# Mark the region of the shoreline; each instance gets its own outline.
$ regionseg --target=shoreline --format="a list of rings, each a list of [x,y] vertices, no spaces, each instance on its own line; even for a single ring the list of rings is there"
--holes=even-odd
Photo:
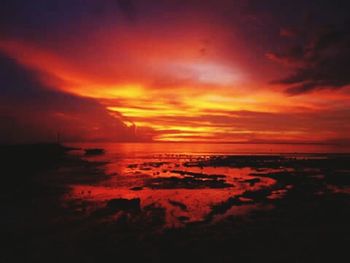
[[[219,259],[224,262],[235,260],[242,262],[294,262],[298,258],[303,262],[326,262],[343,258],[347,250],[350,214],[349,188],[350,184],[350,155],[328,155],[326,159],[294,159],[281,156],[223,156],[192,160],[172,159],[166,161],[135,159],[110,159],[104,162],[94,160],[111,158],[108,153],[88,158],[69,154],[66,147],[51,145],[12,148],[12,153],[4,151],[7,157],[4,167],[7,177],[3,179],[6,187],[1,193],[3,202],[1,224],[7,252],[1,256],[4,262],[80,262],[89,258],[88,262],[99,262],[114,258],[133,261],[142,260],[157,262],[201,261],[212,262]],[[114,169],[120,169],[113,175]]]

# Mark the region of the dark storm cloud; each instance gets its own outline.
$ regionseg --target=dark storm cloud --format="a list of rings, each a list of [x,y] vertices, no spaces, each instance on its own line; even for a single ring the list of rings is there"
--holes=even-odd
[[[288,85],[286,92],[293,95],[307,92],[319,89],[338,89],[350,84],[350,32],[348,28],[327,27],[315,33],[313,37],[302,45],[296,46],[285,52],[279,53],[273,53],[269,54],[269,58],[291,67],[295,71],[290,75],[276,82]]]
[[[83,98],[66,93],[52,90],[48,87],[45,87],[36,80],[37,73],[23,68],[15,63],[15,61],[4,56],[0,55],[0,89],[1,93],[0,102],[0,143],[51,141],[55,138],[57,132],[61,133],[64,140],[69,141],[100,140],[125,141],[133,141],[138,140],[132,130],[124,125],[121,121],[109,115],[105,108],[93,99]]]
[[[347,67],[349,67],[348,60],[349,53],[348,42],[349,39],[348,32],[349,25],[342,24],[349,19],[348,11],[350,7],[350,2],[345,0],[334,1],[328,0],[317,0],[303,1],[299,0],[291,1],[267,1],[246,0],[246,10],[253,13],[260,20],[262,25],[251,39],[266,51],[275,51],[268,53],[268,57],[292,70],[290,75],[275,82],[283,84],[287,86],[286,92],[289,94],[297,94],[311,91],[317,89],[332,88],[341,88],[349,83]],[[338,25],[331,28],[320,30],[323,25]],[[252,35],[250,31],[244,30]],[[290,47],[292,41],[295,43]]]

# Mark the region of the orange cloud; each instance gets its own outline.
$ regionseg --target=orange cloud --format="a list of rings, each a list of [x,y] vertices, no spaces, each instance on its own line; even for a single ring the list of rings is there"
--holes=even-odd
[[[192,21],[175,21],[166,26],[158,25],[155,32],[153,21],[146,25],[135,24],[131,25],[120,24],[110,28],[93,30],[88,35],[80,35],[76,38],[64,38],[58,43],[42,43],[34,41],[11,38],[0,40],[0,50],[26,67],[36,70],[38,79],[48,87],[95,100],[103,105],[113,119],[122,120],[128,128],[136,127],[138,133],[144,133],[158,141],[209,141],[213,142],[280,141],[318,141],[336,138],[340,133],[334,129],[348,116],[347,112],[335,125],[329,118],[323,119],[325,111],[345,110],[349,95],[342,91],[329,93],[325,91],[316,95],[308,96],[290,97],[280,92],[277,87],[268,85],[246,66],[254,63],[243,60],[248,51],[243,44],[231,38],[227,27],[211,23],[202,17],[198,20],[187,18]],[[334,102],[341,108],[335,109]]]

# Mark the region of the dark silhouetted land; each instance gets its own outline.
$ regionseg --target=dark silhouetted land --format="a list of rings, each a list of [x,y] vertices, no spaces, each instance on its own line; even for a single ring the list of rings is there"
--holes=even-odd
[[[114,174],[109,174],[106,167],[110,164],[104,161],[92,160],[71,153],[74,149],[55,144],[0,146],[2,179],[1,200],[1,231],[2,245],[1,262],[271,262],[340,262],[348,257],[348,245],[350,241],[350,156],[346,154],[319,154],[298,156],[284,155],[251,155],[192,157],[182,157],[174,163],[174,159],[136,161],[125,163],[125,170],[119,170]],[[182,196],[189,193],[199,194],[205,191],[221,194],[233,193],[209,205],[209,210],[200,217],[193,216],[201,209],[197,199],[191,199],[191,194],[180,200],[168,194],[177,192]],[[169,215],[176,219],[176,226],[169,225]],[[232,174],[246,169],[248,173],[237,176]],[[146,202],[151,197],[158,201]],[[202,198],[212,198],[203,194]]]

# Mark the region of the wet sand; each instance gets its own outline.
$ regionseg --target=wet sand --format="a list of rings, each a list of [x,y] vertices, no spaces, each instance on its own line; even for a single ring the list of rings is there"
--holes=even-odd
[[[106,261],[189,262],[336,262],[347,256],[347,246],[350,240],[350,155],[342,154],[205,155],[175,154],[159,154],[145,158],[107,158],[103,151],[96,151],[96,156],[86,156],[83,152],[57,145],[1,146],[1,158],[3,162],[3,176],[1,229],[4,248],[0,262],[102,262]]]

